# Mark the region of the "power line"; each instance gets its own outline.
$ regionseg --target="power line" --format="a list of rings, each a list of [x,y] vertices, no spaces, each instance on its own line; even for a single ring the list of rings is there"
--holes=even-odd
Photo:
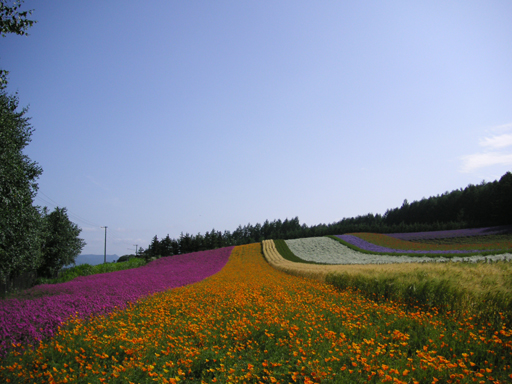
[[[106,263],[106,256],[107,230],[108,226],[101,226],[88,220],[83,218],[75,213],[66,208],[66,210],[69,216],[75,220],[80,221],[86,224],[87,225],[91,225],[95,227],[99,227],[105,230],[104,249],[104,263]],[[36,198],[47,204],[51,206],[58,207],[59,205],[52,199],[47,195],[41,191],[37,191],[40,193],[47,198],[45,199],[38,195],[40,194],[36,194]]]
[[[73,218],[75,220],[80,221],[87,225],[91,225],[95,227],[99,227],[101,226],[96,223],[94,223],[88,220],[83,218],[77,214],[71,211],[66,207],[67,212],[69,216]],[[56,207],[60,205],[55,202],[55,201],[41,191],[39,191],[37,196],[36,194],[36,198],[45,203],[51,206]],[[45,199],[38,195],[40,193],[48,199],[48,200]]]
[[[49,200],[55,204],[55,205],[59,205],[47,195],[41,191],[38,191],[38,193],[40,193],[44,196]]]
[[[49,205],[53,205],[56,207],[60,205],[57,203],[47,195],[41,191],[40,192],[41,194],[51,201],[49,202],[41,197],[40,196],[36,196],[41,200],[49,204]],[[75,213],[66,208],[67,212],[71,215],[85,222],[89,225],[100,226],[93,223],[89,221],[81,217]]]
[[[84,219],[70,211],[68,210],[70,209],[66,208],[68,214],[73,220],[81,222],[86,225],[91,226],[98,227],[100,226],[95,223],[93,223],[85,219]],[[57,207],[59,205],[53,205],[55,204],[50,203],[44,199],[39,197],[36,197],[40,200],[46,204],[50,205],[51,206]]]

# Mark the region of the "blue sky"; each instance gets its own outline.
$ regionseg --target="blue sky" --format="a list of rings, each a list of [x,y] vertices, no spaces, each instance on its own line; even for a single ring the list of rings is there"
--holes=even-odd
[[[86,1],[26,0],[23,9],[34,9],[33,18],[38,21],[28,37],[10,36],[0,39],[0,67],[9,70],[9,92],[19,92],[20,104],[27,107],[35,131],[25,153],[43,168],[36,205],[67,207],[71,219],[82,228],[81,237],[88,243],[82,253],[103,254],[104,226],[108,226],[107,253],[127,254],[135,245],[146,247],[154,235],[177,237],[182,233],[198,234],[214,229],[234,231],[238,225],[296,217],[308,225],[335,222],[345,217],[384,212],[401,204],[482,182],[496,180],[512,167],[512,1],[321,1]]]

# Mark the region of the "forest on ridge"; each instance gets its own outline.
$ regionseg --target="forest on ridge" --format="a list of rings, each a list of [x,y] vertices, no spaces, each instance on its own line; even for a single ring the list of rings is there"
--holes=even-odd
[[[493,182],[483,182],[478,185],[470,184],[466,187],[409,203],[406,199],[400,207],[389,209],[383,215],[370,213],[366,215],[343,219],[335,223],[309,226],[300,223],[298,217],[282,220],[266,221],[262,224],[238,226],[233,232],[226,230],[224,232],[213,229],[203,234],[192,235],[188,233],[181,233],[179,238],[173,240],[169,235],[159,240],[156,234],[146,250],[141,249],[139,253],[147,257],[173,255],[219,248],[228,246],[248,244],[268,239],[291,239],[359,232],[389,233],[429,231],[512,225],[512,172],[507,172],[500,179]]]

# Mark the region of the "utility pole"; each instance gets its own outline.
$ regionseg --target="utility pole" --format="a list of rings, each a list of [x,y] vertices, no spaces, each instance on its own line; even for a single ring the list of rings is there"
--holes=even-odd
[[[104,263],[106,263],[106,248],[107,232],[107,228],[109,227],[105,226],[104,227],[100,227],[105,229],[105,233],[104,250]]]
[[[137,256],[137,252],[138,244],[135,244],[136,248],[135,256]]]

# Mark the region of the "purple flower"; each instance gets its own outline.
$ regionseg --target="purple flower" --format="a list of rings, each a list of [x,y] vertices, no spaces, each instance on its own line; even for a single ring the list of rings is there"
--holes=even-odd
[[[114,272],[78,277],[69,282],[51,285],[42,285],[34,287],[31,291],[45,295],[32,300],[9,299],[0,301],[0,356],[11,347],[11,343],[30,343],[52,335],[63,322],[74,316],[82,318],[111,311],[115,309],[122,309],[130,302],[134,302],[147,295],[198,282],[220,271],[227,262],[233,246],[218,249],[166,257],[153,261],[142,267]]]
[[[355,246],[363,250],[372,252],[412,254],[456,254],[477,252],[478,251],[464,250],[406,250],[394,249],[370,243],[356,236],[352,235],[335,235],[339,238],[350,244]]]
[[[455,237],[464,237],[471,236],[490,235],[508,233],[512,233],[512,224],[507,226],[500,226],[479,228],[465,229],[454,230],[438,231],[421,232],[403,233],[397,233],[385,234],[388,236],[403,240],[424,239],[450,238]]]

